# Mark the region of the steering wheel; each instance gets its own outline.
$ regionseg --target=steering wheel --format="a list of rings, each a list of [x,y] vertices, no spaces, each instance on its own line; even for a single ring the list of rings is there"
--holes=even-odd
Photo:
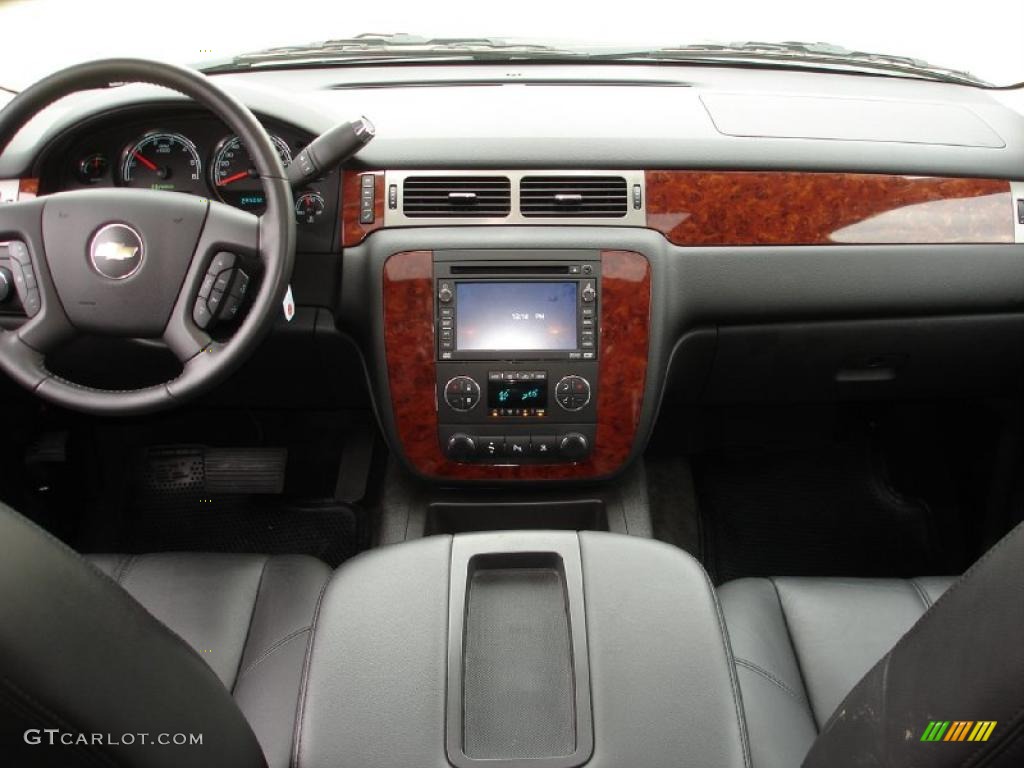
[[[117,83],[136,82],[168,87],[197,101],[226,123],[241,139],[253,161],[265,191],[266,209],[260,217],[218,202],[186,194],[139,189],[92,189],[62,192],[0,206],[0,242],[8,239],[12,270],[19,270],[30,319],[15,331],[0,332],[0,368],[24,386],[50,402],[88,413],[128,415],[155,411],[172,406],[213,387],[238,367],[254,350],[274,322],[294,265],[295,237],[291,189],[278,154],[268,134],[248,108],[197,71],[145,59],[109,59],[78,64],[46,77],[18,95],[0,112],[0,153],[32,116],[67,94]],[[162,340],[182,364],[182,372],[172,380],[135,390],[100,390],[69,381],[46,369],[46,355],[78,334]],[[220,286],[220,301],[232,300],[236,310],[250,278],[256,291],[249,290],[250,310],[228,341],[216,342],[203,327],[209,323],[209,298]]]

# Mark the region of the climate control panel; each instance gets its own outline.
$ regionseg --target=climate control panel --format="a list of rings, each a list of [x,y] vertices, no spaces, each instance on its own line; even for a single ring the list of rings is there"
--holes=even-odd
[[[437,403],[440,447],[445,456],[454,461],[497,464],[574,462],[587,459],[594,446],[597,404],[596,397],[597,361],[509,361],[439,362],[437,366]]]

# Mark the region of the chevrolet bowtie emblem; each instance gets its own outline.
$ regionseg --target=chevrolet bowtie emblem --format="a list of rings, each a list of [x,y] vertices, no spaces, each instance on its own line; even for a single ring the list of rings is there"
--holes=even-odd
[[[101,275],[109,279],[118,280],[129,277],[139,270],[145,256],[145,244],[139,232],[129,225],[121,223],[111,223],[102,227],[95,233],[89,246],[89,255],[93,268]]]
[[[109,260],[124,261],[132,259],[139,250],[137,247],[124,245],[116,242],[109,241],[98,243],[95,252],[97,258],[103,258]]]

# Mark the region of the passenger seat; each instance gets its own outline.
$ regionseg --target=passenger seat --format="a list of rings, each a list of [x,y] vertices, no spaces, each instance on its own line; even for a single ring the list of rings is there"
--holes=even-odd
[[[797,766],[957,766],[983,758],[984,765],[1023,765],[1024,747],[1019,731],[1024,725],[1024,597],[1024,527],[1019,525],[960,578],[942,577],[906,579],[804,578],[746,578],[724,584],[718,591],[730,639],[745,713],[753,768],[793,768]],[[1006,740],[1007,750],[994,743],[981,744],[967,739],[939,746],[921,740],[930,721],[999,721],[991,742]]]

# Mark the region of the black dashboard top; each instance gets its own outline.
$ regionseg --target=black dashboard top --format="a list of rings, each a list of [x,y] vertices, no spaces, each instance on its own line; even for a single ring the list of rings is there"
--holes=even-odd
[[[359,166],[376,168],[599,167],[773,169],[848,171],[1014,178],[1024,175],[1024,116],[1005,104],[999,93],[953,84],[861,75],[771,71],[729,68],[637,65],[405,66],[246,72],[216,76],[216,80],[266,119],[285,122],[312,136],[363,113],[377,125],[377,138],[357,158]],[[174,96],[161,89],[131,85],[76,96],[50,108],[24,130],[0,159],[0,177],[28,176],[43,147],[82,119],[126,106],[160,102]]]

